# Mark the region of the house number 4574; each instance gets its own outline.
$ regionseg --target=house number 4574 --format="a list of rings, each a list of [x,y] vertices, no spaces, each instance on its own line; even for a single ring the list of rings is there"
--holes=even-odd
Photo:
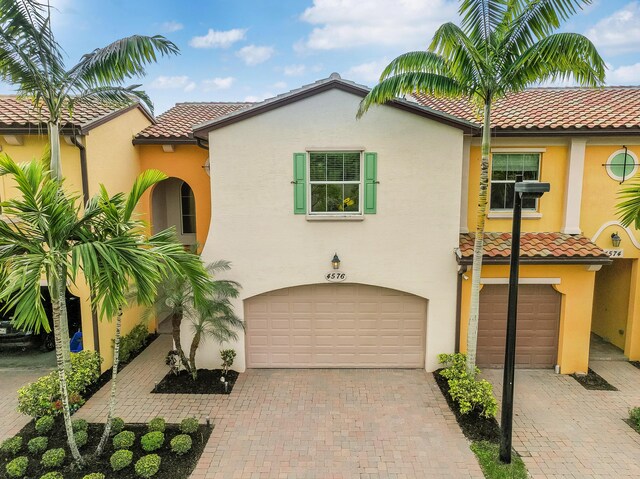
[[[345,280],[346,278],[346,273],[342,272],[330,272],[325,275],[325,279],[330,282],[341,282]]]

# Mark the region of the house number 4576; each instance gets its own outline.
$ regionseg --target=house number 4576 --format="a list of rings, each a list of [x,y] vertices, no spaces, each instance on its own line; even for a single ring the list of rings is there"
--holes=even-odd
[[[330,282],[341,282],[345,280],[346,278],[346,273],[342,272],[330,272],[325,275],[325,279]]]

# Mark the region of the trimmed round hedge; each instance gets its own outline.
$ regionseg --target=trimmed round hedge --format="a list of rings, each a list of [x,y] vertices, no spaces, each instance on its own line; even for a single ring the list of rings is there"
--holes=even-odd
[[[61,472],[53,471],[51,472],[46,473],[39,478],[41,479],[64,479],[64,477]]]
[[[23,438],[20,436],[15,436],[10,438],[9,438],[2,442],[0,446],[0,452],[10,455],[15,456],[21,450],[23,443]]]
[[[146,434],[141,438],[141,445],[143,450],[147,452],[151,452],[161,448],[164,443],[165,438],[163,433],[158,431],[154,431]]]
[[[87,431],[88,427],[88,423],[86,420],[82,419],[74,419],[76,420],[72,420],[72,429],[74,433],[76,432],[83,431]]]
[[[28,458],[25,456],[20,456],[7,463],[5,467],[8,476],[12,478],[21,478],[25,475],[28,465]]]
[[[153,419],[148,423],[148,431],[151,432],[164,432],[166,427],[166,423],[165,419],[160,417],[157,417]]]
[[[186,434],[182,434],[176,436],[170,441],[171,451],[180,456],[185,454],[191,450],[192,446],[192,437]]]
[[[63,463],[67,454],[63,448],[55,448],[47,451],[42,455],[41,464],[46,468],[53,468],[60,467]]]
[[[97,472],[95,473],[91,473],[84,476],[83,477],[82,479],[105,479],[105,475],[102,473]]]
[[[111,428],[111,433],[115,435],[123,431],[125,426],[125,423],[123,419],[119,417],[115,417],[112,419]]]
[[[55,424],[55,420],[53,416],[43,416],[36,421],[35,426],[36,432],[41,435],[45,435],[52,431]]]
[[[114,449],[127,449],[134,445],[135,439],[135,434],[131,431],[123,431],[115,435],[113,439],[113,443]]]
[[[193,417],[189,417],[182,420],[180,424],[180,431],[184,434],[191,434],[197,432],[199,426],[199,422],[197,418]]]
[[[161,462],[161,458],[156,454],[150,454],[145,456],[144,456],[137,461],[135,465],[135,471],[138,476],[145,478],[149,478],[155,475],[159,471]]]
[[[123,449],[115,452],[110,458],[110,463],[113,470],[115,472],[119,471],[127,467],[132,463],[133,457],[133,452],[125,449]]]
[[[45,436],[40,436],[33,438],[28,442],[27,446],[28,450],[31,454],[36,455],[43,453],[47,449],[48,445],[48,438]]]

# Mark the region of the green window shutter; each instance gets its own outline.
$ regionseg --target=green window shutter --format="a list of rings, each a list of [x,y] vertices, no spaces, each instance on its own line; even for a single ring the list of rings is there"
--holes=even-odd
[[[364,161],[364,214],[376,214],[377,178],[377,153],[367,152],[366,151]]]
[[[306,205],[306,153],[293,153],[293,168],[294,190],[294,214],[307,214]]]

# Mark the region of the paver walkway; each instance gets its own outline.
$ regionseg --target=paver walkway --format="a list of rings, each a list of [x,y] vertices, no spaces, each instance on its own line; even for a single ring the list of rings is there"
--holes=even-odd
[[[48,372],[47,370],[24,369],[10,368],[0,368],[0,442],[14,435],[28,423],[31,418],[16,411],[17,403],[17,390],[25,384],[34,380]]]
[[[592,361],[589,366],[620,391],[590,391],[585,389],[572,377],[545,370],[517,370],[515,381],[514,431],[513,446],[522,456],[532,478],[640,478],[640,435],[623,421],[631,407],[640,406],[640,370],[626,362],[614,361]],[[501,398],[502,370],[485,370],[482,375],[493,383],[496,397]]]
[[[167,371],[162,358],[171,345],[169,337],[163,335],[122,372],[117,413],[128,421],[146,421],[159,414],[171,422],[193,415],[212,418],[215,428],[192,478],[197,479],[232,478],[452,478],[483,477],[476,460],[430,374],[417,370],[251,370],[241,375],[231,395],[182,395],[148,394]],[[108,390],[105,386],[76,415],[92,421],[105,419]]]

